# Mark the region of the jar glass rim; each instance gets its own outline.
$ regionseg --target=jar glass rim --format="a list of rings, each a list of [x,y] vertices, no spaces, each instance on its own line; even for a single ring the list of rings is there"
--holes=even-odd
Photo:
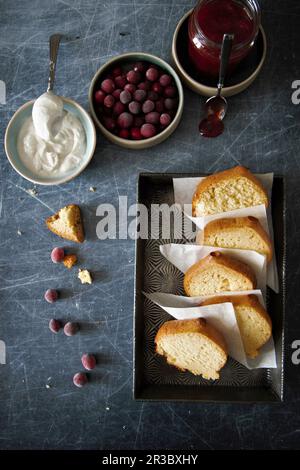
[[[256,38],[258,31],[260,26],[261,14],[260,6],[257,0],[244,0],[244,3],[247,3],[247,7],[250,9],[253,14],[255,26],[254,29],[255,32],[253,36],[250,41],[239,42],[239,43],[233,45],[232,48],[235,51],[240,49],[249,44],[253,43]],[[209,47],[212,47],[221,49],[222,45],[222,42],[216,42],[208,38],[204,33],[199,24],[197,17],[194,13],[198,11],[201,7],[204,1],[213,1],[211,0],[202,0],[197,5],[192,13],[197,31],[201,38],[205,40]]]

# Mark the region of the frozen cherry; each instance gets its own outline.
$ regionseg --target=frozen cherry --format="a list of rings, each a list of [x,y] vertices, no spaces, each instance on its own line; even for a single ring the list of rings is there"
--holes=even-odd
[[[115,115],[119,115],[125,111],[126,109],[125,105],[119,101],[117,102],[116,102],[113,108],[113,112]]]
[[[160,120],[160,124],[164,126],[164,127],[169,125],[171,121],[171,116],[167,113],[163,113],[162,115],[161,113]]]
[[[87,375],[85,373],[81,372],[80,373],[76,373],[73,378],[73,381],[74,385],[80,388],[84,386],[88,381]]]
[[[151,90],[148,93],[147,98],[152,101],[156,101],[160,98],[159,97],[158,93],[155,92]]]
[[[114,90],[112,94],[116,100],[119,100],[121,91],[122,91],[121,89],[118,89]]]
[[[119,132],[119,137],[121,138],[128,139],[130,135],[128,129],[121,129]]]
[[[104,100],[104,106],[108,108],[112,108],[114,106],[115,102],[115,97],[114,99],[113,95],[107,95]]]
[[[131,70],[127,73],[126,77],[128,82],[134,84],[135,84],[139,83],[141,79],[141,75],[140,72],[132,70]]]
[[[146,138],[148,138],[152,137],[156,134],[156,130],[154,126],[155,125],[153,125],[149,123],[145,123],[147,124],[143,124],[143,125],[141,128],[141,135]]]
[[[64,327],[64,331],[65,335],[69,336],[73,336],[79,331],[79,327],[78,323],[74,322],[67,322]]]
[[[134,66],[133,70],[136,72],[144,73],[146,68],[145,64],[142,62],[138,62],[134,64]]]
[[[177,93],[177,91],[176,87],[172,86],[167,86],[164,90],[164,96],[171,98],[175,97]]]
[[[146,82],[142,82],[138,84],[138,89],[141,89],[146,91],[150,90],[151,86],[151,82],[149,81],[144,81]]]
[[[112,79],[106,78],[108,79],[103,80],[101,84],[101,88],[104,92],[109,94],[113,92],[115,88],[115,85]]]
[[[134,99],[139,102],[143,102],[146,98],[147,94],[145,90],[139,89],[135,91],[133,97],[134,95]]]
[[[51,319],[49,322],[49,329],[54,333],[58,333],[58,331],[62,328],[62,324],[59,320],[55,319]]]
[[[124,90],[126,90],[130,92],[131,94],[132,95],[133,95],[136,89],[136,86],[135,85],[131,83],[128,83],[124,86]]]
[[[171,110],[175,108],[177,103],[175,99],[170,98],[166,98],[164,101],[164,105],[167,110]]]
[[[146,78],[149,80],[154,82],[155,81],[158,79],[159,73],[157,69],[153,67],[150,67],[146,72]]]
[[[151,113],[146,114],[145,119],[146,123],[157,124],[159,123],[160,119],[160,114],[158,112],[154,111],[150,112]]]
[[[103,116],[102,121],[103,119],[103,123],[107,130],[112,131],[116,128],[116,121],[112,118],[109,116]]]
[[[133,140],[138,140],[142,139],[142,137],[140,129],[138,127],[134,127],[132,128],[131,129],[131,136]]]
[[[64,249],[60,247],[56,247],[52,250],[51,255],[51,259],[53,263],[59,263],[63,261],[65,255],[64,250]]]
[[[159,79],[160,84],[164,87],[165,87],[171,84],[172,78],[171,80],[171,76],[166,74],[162,74]]]
[[[158,100],[155,103],[155,110],[160,113],[164,113],[163,112],[165,108],[164,107],[164,99],[162,98]]]
[[[146,100],[143,104],[142,109],[142,111],[146,114],[152,111],[153,111],[153,110],[155,106],[154,102],[150,100]]]
[[[131,126],[133,122],[133,117],[130,113],[126,112],[122,112],[124,113],[120,114],[117,121],[119,126],[124,129],[131,127]]]
[[[122,74],[122,70],[121,67],[118,66],[114,68],[112,72],[112,76],[115,77],[117,77],[121,75]]]
[[[85,353],[87,354],[84,354],[81,359],[82,364],[85,369],[90,370],[94,369],[96,365],[96,359],[94,355]]]
[[[145,123],[145,119],[144,116],[135,116],[133,122],[133,127],[137,127],[139,128]]]
[[[94,95],[96,103],[101,104],[102,104],[105,98],[106,94],[101,90],[97,90]]]
[[[58,292],[56,290],[52,289],[49,289],[45,292],[44,296],[45,300],[50,303],[54,303],[58,298]]]
[[[133,114],[135,114],[135,115],[140,113],[141,109],[141,104],[136,101],[131,101],[128,106],[129,111]]]
[[[123,90],[120,95],[120,99],[121,103],[126,104],[127,104],[132,100],[132,96],[130,92],[127,90]]]
[[[151,88],[152,90],[153,91],[158,94],[161,94],[163,90],[163,89],[162,85],[158,82],[157,82],[153,83],[153,84]]]
[[[121,89],[123,89],[126,84],[127,83],[126,78],[125,76],[120,75],[116,77],[115,77],[114,81],[116,86]]]

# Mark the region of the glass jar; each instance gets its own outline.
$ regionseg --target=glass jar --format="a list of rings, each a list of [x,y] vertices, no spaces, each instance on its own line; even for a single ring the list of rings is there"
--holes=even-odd
[[[199,0],[189,19],[188,36],[189,58],[198,71],[208,77],[215,78],[218,76],[220,61],[220,55],[223,36],[225,33],[234,34],[234,38],[233,45],[228,67],[228,74],[230,74],[238,63],[249,54],[253,46],[259,30],[260,24],[260,8],[257,0]]]

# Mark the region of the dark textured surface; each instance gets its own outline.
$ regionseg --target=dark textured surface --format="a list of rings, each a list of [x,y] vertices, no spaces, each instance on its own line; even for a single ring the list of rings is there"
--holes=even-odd
[[[33,448],[82,449],[113,448],[174,448],[187,449],[230,448],[298,448],[300,439],[299,392],[299,368],[291,363],[291,342],[300,337],[299,303],[300,202],[299,175],[300,107],[291,103],[291,82],[300,78],[299,29],[300,13],[298,1],[290,0],[283,2],[263,1],[263,21],[269,44],[267,61],[255,84],[241,95],[231,98],[225,133],[216,140],[199,139],[196,127],[203,99],[185,89],[185,108],[182,121],[176,133],[158,147],[145,151],[133,152],[114,147],[99,136],[95,157],[85,172],[74,181],[59,187],[39,187],[37,196],[32,197],[25,191],[33,186],[17,175],[8,163],[2,146],[5,128],[14,111],[24,102],[41,94],[46,86],[48,59],[48,36],[56,30],[80,35],[80,39],[60,49],[56,86],[56,93],[74,98],[86,107],[89,82],[98,66],[117,53],[132,50],[148,51],[169,60],[172,33],[179,18],[194,4],[188,1],[119,1],[61,0],[35,1],[1,0],[0,5],[0,79],[7,83],[7,105],[0,106],[1,174],[0,201],[0,336],[7,344],[7,366],[0,366],[0,448]],[[134,243],[130,240],[98,241],[95,234],[96,219],[95,208],[100,203],[117,201],[118,195],[126,195],[134,202],[137,173],[141,171],[172,172],[207,172],[225,168],[238,162],[246,165],[256,172],[272,171],[287,176],[288,237],[286,375],[285,403],[278,405],[202,405],[174,403],[135,403],[132,399],[132,322]],[[88,240],[80,249],[80,262],[96,274],[93,286],[81,286],[74,273],[49,262],[49,252],[59,241],[45,229],[43,220],[55,210],[69,202],[78,202],[83,208]],[[81,390],[75,389],[71,381],[73,373],[80,369],[80,354],[91,350],[99,355],[99,365],[90,385]],[[52,316],[83,320],[83,332],[72,338],[49,334],[47,323]],[[54,305],[45,304],[42,293],[49,287],[63,288],[63,299]],[[97,188],[95,193],[89,192],[90,185]],[[49,376],[52,388],[45,388]]]

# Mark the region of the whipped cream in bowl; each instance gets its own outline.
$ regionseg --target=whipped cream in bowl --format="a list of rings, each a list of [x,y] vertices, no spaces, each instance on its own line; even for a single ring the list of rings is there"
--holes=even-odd
[[[51,91],[47,91],[34,101],[24,104],[14,115],[7,128],[5,136],[5,148],[8,159],[16,171],[27,179],[35,183],[47,185],[58,184],[69,181],[82,172],[91,159],[94,153],[96,141],[95,127],[88,113],[75,101],[56,95]]]

